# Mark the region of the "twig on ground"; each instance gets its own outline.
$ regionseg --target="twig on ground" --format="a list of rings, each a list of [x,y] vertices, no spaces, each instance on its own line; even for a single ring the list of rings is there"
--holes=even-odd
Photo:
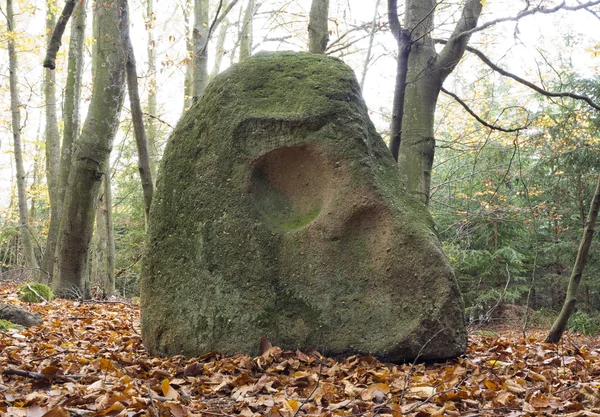
[[[45,302],[48,302],[48,300],[47,300],[36,291],[28,284],[26,284],[27,288],[32,291],[35,295]]]
[[[155,417],[159,417],[160,415],[158,411],[154,402],[154,399],[153,392],[149,385],[147,383],[146,385],[146,389],[147,389],[150,400],[150,404],[152,411],[152,412]]]
[[[71,380],[75,380],[80,379],[84,377],[84,375],[74,375],[50,374],[45,374],[34,372],[8,368],[3,370],[1,374],[8,375],[15,375],[34,379],[43,380],[49,380],[54,381],[58,383],[63,382],[68,382]]]

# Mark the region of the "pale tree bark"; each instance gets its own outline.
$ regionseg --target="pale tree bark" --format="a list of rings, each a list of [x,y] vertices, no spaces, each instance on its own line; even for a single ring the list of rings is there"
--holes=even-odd
[[[156,179],[156,171],[159,159],[158,142],[158,131],[156,122],[153,117],[156,117],[158,112],[157,93],[156,64],[156,51],[154,35],[154,24],[156,19],[153,8],[153,4],[154,0],[146,0],[146,28],[148,35],[148,44],[147,48],[148,56],[148,112],[149,116],[146,120],[146,128],[148,143],[150,170],[153,179]]]
[[[35,142],[38,142],[35,147],[35,153],[33,169],[33,176],[31,185],[30,190],[30,203],[29,218],[34,225],[38,214],[37,209],[38,203],[39,191],[41,187],[41,179],[42,175],[41,172],[42,168],[41,167],[44,156],[43,158],[44,151],[39,143],[39,130],[38,133],[38,140]],[[40,276],[40,281],[41,283],[43,278],[45,280],[46,277]]]
[[[98,286],[104,291],[104,284],[108,275],[107,264],[107,251],[108,239],[106,227],[106,207],[105,196],[103,192],[101,192],[98,200],[98,204],[96,210],[96,228],[92,238],[93,243],[90,249],[90,270],[92,289]]]
[[[46,173],[51,211],[56,212],[58,192],[58,183],[60,152],[60,142],[57,112],[56,87],[55,72],[45,67],[44,72],[44,90],[45,112],[45,127]],[[49,46],[50,40],[50,34],[56,23],[56,18],[55,14],[56,0],[47,0],[46,30],[47,32],[47,46]]]
[[[326,50],[329,39],[328,24],[329,4],[329,0],[312,0],[311,8],[310,10],[308,28],[309,40],[308,44],[309,52],[319,54],[324,54]]]
[[[436,52],[431,34],[434,28],[436,0],[405,0],[404,25],[400,25],[397,15],[396,0],[388,0],[388,11],[390,19],[390,27],[399,44],[398,72],[394,102],[391,145],[392,151],[397,147],[399,168],[408,191],[427,205],[429,198],[431,175],[435,148],[434,129],[434,114],[437,101],[443,82],[454,69],[463,55],[470,36],[462,33],[475,28],[482,9],[481,0],[467,0],[463,7],[461,16],[448,42],[440,53]],[[402,71],[406,72],[404,81]]]
[[[128,9],[126,0],[120,0],[109,5],[101,0],[94,0],[94,37],[97,41],[93,68],[94,82],[90,108],[74,153],[64,202],[62,220],[59,231],[58,272],[53,284],[56,294],[65,297],[89,297],[89,290],[86,286],[86,264],[101,181],[104,176],[113,141],[118,128],[120,111],[123,102],[127,53],[121,40],[121,36],[128,27]]]
[[[6,0],[6,10],[7,28],[9,32],[12,32],[8,37],[9,71],[9,85],[11,101],[11,117],[13,137],[14,154],[16,170],[16,177],[18,198],[19,220],[19,226],[23,244],[22,247],[22,255],[28,268],[37,268],[38,266],[33,249],[33,239],[29,225],[28,216],[26,190],[26,178],[23,161],[21,134],[20,106],[17,75],[18,65],[15,44],[14,29],[14,13],[12,0]]]
[[[114,230],[112,220],[112,202],[111,181],[110,168],[107,164],[107,172],[102,181],[103,187],[96,212],[96,233],[94,234],[95,248],[94,264],[91,272],[96,276],[95,282],[100,286],[103,296],[110,296],[115,294],[115,257]]]
[[[227,17],[222,23],[219,29],[215,50],[215,60],[213,69],[210,76],[210,79],[214,78],[220,71],[220,68],[226,51],[224,46],[227,35],[228,30],[231,24]],[[228,6],[228,2],[224,2],[224,7],[227,8]]]
[[[148,223],[148,219],[153,192],[153,184],[148,147],[148,143],[145,130],[143,115],[138,88],[136,63],[134,52],[129,33],[129,29],[125,28],[122,37],[124,45],[124,49],[127,54],[126,69],[128,92],[136,145],[138,153],[138,168],[140,176],[144,200],[146,227]]]
[[[63,138],[60,156],[56,202],[56,209],[52,211],[44,256],[42,262],[42,272],[48,276],[48,281],[52,282],[55,273],[56,255],[59,229],[64,198],[68,183],[74,144],[77,139],[79,128],[79,105],[80,101],[83,67],[83,50],[85,39],[86,13],[86,0],[77,2],[74,8],[68,53],[68,63],[63,112]]]
[[[208,61],[207,47],[209,35],[209,28],[208,24],[209,14],[209,0],[194,0],[194,22],[192,39],[193,61],[192,92],[192,102],[196,102],[202,96],[208,81],[208,69],[207,65]]]
[[[239,61],[243,61],[252,55],[252,43],[253,38],[252,34],[253,30],[253,20],[255,5],[255,0],[248,0],[248,3],[244,13],[242,28],[240,39],[240,50]]]
[[[111,179],[110,170],[110,160],[107,164],[106,174],[104,180],[104,194],[106,209],[105,217],[106,225],[107,244],[106,261],[106,268],[107,272],[103,284],[103,291],[106,296],[110,296],[116,294],[115,258],[115,246],[113,220]]]
[[[187,60],[184,83],[184,103],[183,110],[184,112],[191,107],[193,94],[193,76],[194,72],[193,47],[194,42],[193,37],[193,30],[189,30],[192,20],[193,0],[186,0],[184,8],[184,19],[186,31],[186,46]]]
[[[567,327],[569,319],[575,308],[577,300],[576,298],[578,290],[588,258],[600,206],[600,177],[599,177],[587,217],[586,225],[584,229],[574,266],[570,276],[567,292],[563,306],[559,315],[553,324],[551,329],[545,341],[549,343],[556,343],[560,340],[563,333]]]
[[[47,283],[51,282],[56,236],[61,203],[58,198],[60,154],[60,135],[58,125],[56,90],[56,83],[55,70],[48,68],[44,68],[44,86],[43,84],[45,107],[45,143],[46,175],[50,206],[50,229],[46,243],[46,248],[42,259],[40,275],[40,280]],[[50,47],[51,38],[52,32],[56,24],[56,0],[47,0],[46,4],[47,8],[46,13],[46,27],[47,39],[46,48]],[[52,219],[55,219],[53,224]]]

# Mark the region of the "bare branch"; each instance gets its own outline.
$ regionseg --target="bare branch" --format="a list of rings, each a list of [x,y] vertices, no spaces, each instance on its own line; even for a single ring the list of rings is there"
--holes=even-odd
[[[476,26],[482,10],[481,0],[469,0],[464,6],[462,12],[461,17],[447,43],[439,55],[437,65],[440,71],[440,75],[442,82],[454,69],[464,54],[465,49],[469,40],[469,36],[462,36],[462,34]]]
[[[467,45],[466,50],[474,54],[493,70],[504,76],[511,78],[516,81],[547,97],[567,97],[583,101],[595,109],[600,111],[600,105],[596,103],[590,98],[584,95],[568,92],[554,92],[548,91],[502,68],[495,64],[482,52],[475,48]],[[449,42],[448,40],[440,39],[435,39],[435,43],[445,44]]]
[[[61,45],[61,40],[67,24],[72,14],[76,4],[76,0],[67,0],[55,27],[48,45],[47,53],[43,63],[43,67],[54,70],[56,66],[56,57]]]
[[[569,92],[554,92],[548,91],[518,76],[503,69],[496,65],[486,56],[480,51],[472,47],[467,47],[468,51],[476,55],[487,65],[493,70],[522,84],[547,97],[567,97],[583,101],[595,109],[600,111],[600,105],[596,103],[590,98],[586,96]]]
[[[483,30],[499,23],[510,21],[517,21],[527,16],[535,14],[549,14],[554,13],[560,10],[567,10],[574,11],[583,9],[600,4],[600,0],[595,0],[588,2],[579,4],[572,6],[566,5],[565,1],[552,8],[546,8],[542,5],[538,5],[537,7],[530,9],[526,9],[520,12],[515,16],[500,18],[492,20],[481,25],[465,31],[459,34],[456,39],[460,39],[472,35],[472,34]]]
[[[402,29],[401,25],[399,21],[397,7],[397,0],[388,0],[388,17],[391,31],[394,37],[398,40],[400,36]]]
[[[484,120],[473,111],[460,97],[453,93],[447,90],[443,87],[441,87],[441,91],[453,98],[456,101],[472,116],[480,123],[486,127],[490,128],[490,129],[507,133],[513,133],[528,128],[531,122],[530,120],[526,125],[517,128],[513,128],[509,129],[494,125],[489,123]]]

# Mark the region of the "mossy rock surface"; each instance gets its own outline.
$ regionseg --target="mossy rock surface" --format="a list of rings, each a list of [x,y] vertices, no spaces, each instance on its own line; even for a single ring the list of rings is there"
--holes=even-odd
[[[0,320],[6,321],[17,325],[25,327],[30,327],[42,323],[42,319],[39,313],[33,313],[27,310],[12,304],[4,303],[0,303]]]
[[[467,345],[462,302],[452,269],[442,251],[428,209],[405,193],[395,162],[371,122],[353,71],[335,58],[304,53],[274,53],[255,56],[219,75],[208,87],[202,99],[186,113],[171,137],[165,151],[150,216],[147,246],[141,284],[142,334],[145,346],[152,354],[196,356],[214,350],[229,354],[257,354],[261,335],[283,348],[315,348],[324,344],[329,354],[369,353],[385,361],[449,358],[463,353]]]
[[[3,332],[9,329],[20,327],[7,320],[1,319],[0,320],[0,332]]]
[[[18,292],[19,299],[26,302],[35,303],[40,303],[44,301],[51,301],[56,298],[50,287],[44,284],[40,283],[31,283],[27,284],[24,284],[19,287]],[[42,300],[39,296],[43,297]]]

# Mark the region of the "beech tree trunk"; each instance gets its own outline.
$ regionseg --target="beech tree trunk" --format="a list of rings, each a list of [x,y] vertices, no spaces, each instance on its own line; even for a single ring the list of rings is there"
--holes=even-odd
[[[480,0],[467,0],[463,7],[461,16],[449,40],[440,53],[436,52],[431,34],[434,28],[435,9],[438,4],[433,0],[406,0],[403,26],[398,20],[396,0],[388,0],[388,12],[390,20],[390,28],[399,45],[398,66],[398,73],[395,91],[391,148],[397,147],[399,168],[408,191],[427,205],[429,201],[431,171],[435,150],[434,127],[434,114],[438,96],[444,81],[454,69],[463,55],[470,36],[458,36],[462,33],[476,26],[482,7]],[[404,81],[402,71],[406,70],[406,77]]]
[[[148,143],[150,170],[152,178],[156,179],[157,167],[159,159],[158,144],[158,131],[155,119],[152,116],[156,117],[158,112],[157,95],[156,66],[156,52],[154,36],[154,29],[155,15],[153,9],[153,0],[146,0],[146,12],[147,18],[146,27],[148,34],[148,47],[147,45],[148,54],[148,113],[150,117],[146,118],[146,128]]]
[[[58,217],[58,185],[60,154],[60,142],[57,112],[56,87],[55,71],[44,67],[44,86],[45,124],[45,145],[46,167],[46,174],[51,213]],[[56,23],[56,0],[47,0],[46,28],[47,36],[47,47],[49,44],[52,31]]]
[[[45,251],[42,263],[42,271],[49,276],[49,282],[53,281],[55,274],[56,254],[60,222],[65,193],[68,185],[68,179],[70,170],[74,144],[77,139],[79,128],[79,106],[81,91],[83,64],[83,50],[85,39],[86,13],[86,0],[76,2],[71,23],[71,32],[68,53],[68,63],[63,112],[63,142],[60,151],[60,157],[56,203],[56,210],[52,211]]]
[[[59,232],[58,271],[54,286],[56,294],[65,297],[89,297],[90,293],[86,285],[86,264],[101,181],[105,174],[113,140],[118,129],[120,112],[123,102],[127,53],[123,42],[117,41],[128,27],[128,9],[126,0],[120,0],[109,5],[101,0],[94,0],[94,37],[97,41],[93,63],[94,82],[90,108],[80,137],[77,143],[69,176],[68,188],[65,195],[62,220]]]
[[[310,10],[308,27],[309,41],[309,52],[319,54],[324,54],[326,50],[329,39],[328,24],[329,4],[329,0],[312,0],[311,8]]]
[[[202,96],[208,81],[208,69],[207,65],[208,61],[207,46],[208,46],[209,24],[208,20],[209,16],[209,0],[195,0],[194,5],[194,23],[192,39],[193,43],[193,63],[192,90],[192,102],[196,102]]]
[[[210,76],[210,79],[214,78],[219,72],[223,58],[225,54],[225,47],[224,47],[228,29],[231,25],[229,19],[225,18],[220,27],[215,50],[215,60],[213,69]],[[229,4],[228,0],[223,2],[223,8],[227,8]]]
[[[553,324],[549,333],[545,341],[549,343],[556,343],[561,340],[562,335],[567,327],[569,319],[575,308],[577,300],[576,297],[578,290],[588,258],[589,250],[590,249],[600,206],[600,177],[599,177],[588,215],[578,251],[577,257],[570,277],[567,292],[561,312]]]
[[[26,192],[26,178],[23,161],[21,137],[21,126],[19,104],[20,106],[17,77],[18,63],[16,54],[14,36],[8,35],[8,42],[9,68],[9,84],[11,100],[11,110],[14,153],[17,177],[16,177],[18,197],[19,221],[20,232],[22,239],[22,254],[27,268],[37,268],[38,266],[33,249],[33,240],[28,222],[28,216]],[[15,31],[14,20],[14,13],[12,0],[6,0],[6,11],[7,27],[10,32]]]
[[[106,215],[105,219],[106,223],[107,247],[106,258],[106,268],[107,272],[103,284],[104,295],[109,296],[116,294],[115,254],[115,243],[113,221],[111,178],[110,171],[110,160],[107,164],[106,174],[104,180],[104,194],[106,209]]]
[[[146,227],[148,223],[148,219],[153,192],[153,185],[148,146],[138,87],[136,63],[133,47],[129,35],[129,27],[122,34],[125,52],[127,53],[126,70],[128,91],[137,150],[138,154],[138,167],[143,191]]]
[[[184,102],[183,111],[185,112],[192,105],[193,91],[194,58],[193,55],[193,46],[194,42],[193,37],[193,27],[191,32],[189,29],[192,21],[191,11],[193,8],[192,0],[186,0],[186,3],[184,7],[184,19],[186,31],[186,45],[187,59],[184,83]]]
[[[248,0],[248,4],[246,9],[245,9],[240,40],[240,50],[239,61],[242,61],[247,58],[251,56],[252,52],[252,43],[253,21],[255,2],[254,0]]]

